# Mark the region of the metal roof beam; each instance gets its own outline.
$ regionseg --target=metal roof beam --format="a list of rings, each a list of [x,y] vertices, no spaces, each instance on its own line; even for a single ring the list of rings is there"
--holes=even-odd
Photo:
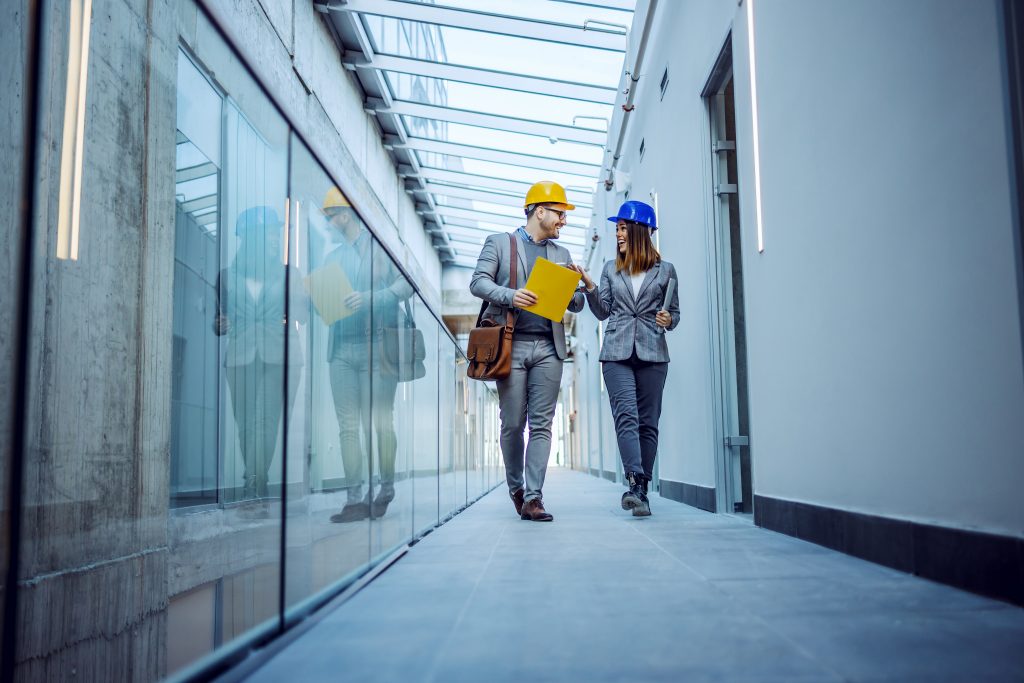
[[[403,148],[513,165],[539,170],[545,170],[589,177],[595,177],[600,174],[601,165],[570,161],[557,158],[538,156],[491,148],[455,143],[442,140],[410,137],[404,144],[396,140],[388,142],[395,148]]]
[[[427,182],[425,191],[437,196],[441,196],[485,202],[522,209],[523,195],[517,194],[510,195],[486,189],[480,189],[443,185],[437,183]],[[575,199],[574,205],[584,213],[589,215],[591,207],[590,201],[584,202]]]
[[[481,220],[486,220],[491,216],[500,216],[518,221],[520,225],[526,220],[522,207],[504,209],[499,207],[494,210],[474,207],[467,207],[450,204],[435,204],[435,210],[439,213],[444,209],[451,209],[466,212],[474,212],[482,216]],[[567,225],[584,229],[589,225],[590,211],[582,212],[570,211],[567,216]],[[452,215],[463,215],[461,214],[448,214]]]
[[[573,222],[566,224],[573,227],[588,225],[592,214],[589,210],[575,210],[569,213],[569,218],[573,218]],[[525,215],[521,206],[517,206],[513,207],[506,204],[508,211],[489,210],[490,213],[496,213],[509,217],[513,217],[520,221],[525,221]],[[444,207],[469,210],[478,210],[478,208],[462,206],[460,204],[448,202],[434,205],[438,208]],[[481,202],[487,202],[487,199],[480,199]],[[488,202],[488,204],[493,204],[493,202]],[[500,207],[493,207],[496,209]]]
[[[481,234],[486,235],[492,232],[489,227],[481,227],[478,223],[480,219],[470,220],[453,217],[446,217],[444,230],[452,235],[464,237],[474,237]],[[562,230],[562,235],[574,239],[584,239],[587,234],[587,230],[577,227],[568,226]]]
[[[599,1],[595,0],[550,0],[556,2],[560,2],[564,4],[569,4],[612,10],[619,10],[633,12],[635,8],[636,0],[603,0]]]
[[[608,135],[607,131],[570,126],[548,122],[496,115],[460,109],[401,100],[396,100],[390,105],[376,98],[369,98],[364,108],[373,113],[403,115],[534,135],[555,140],[563,140],[604,147]]]
[[[448,225],[446,230],[453,241],[460,241],[465,244],[469,240],[479,240],[478,244],[482,245],[484,238],[488,235],[498,231],[499,227],[519,227],[517,226],[503,226],[496,224],[491,227],[483,227],[473,228],[461,226],[461,222]],[[584,247],[587,234],[563,230],[557,242],[564,246]]]
[[[500,214],[472,209],[439,205],[433,210],[435,214],[446,217],[461,218],[468,221],[478,221],[506,225],[513,227],[519,227],[525,224],[525,216],[518,217],[504,214]],[[582,224],[567,224],[567,227],[574,227],[580,230],[585,230],[586,226]]]
[[[406,0],[346,0],[343,4],[331,3],[318,5],[332,11],[362,13],[497,34],[626,53],[628,45],[626,33],[599,27],[590,27],[484,12],[476,10],[452,8]]]
[[[420,170],[420,176],[428,181],[432,180],[473,186],[483,189],[492,189],[524,197],[531,183],[478,175],[457,171],[425,167]],[[567,188],[567,198],[571,203],[589,206],[592,199],[591,194]]]
[[[346,52],[342,65],[362,70],[371,69],[388,71],[523,92],[550,95],[563,98],[609,105],[614,104],[617,92],[616,88],[583,83],[528,76],[510,72],[390,55],[375,54],[370,59],[361,54]]]

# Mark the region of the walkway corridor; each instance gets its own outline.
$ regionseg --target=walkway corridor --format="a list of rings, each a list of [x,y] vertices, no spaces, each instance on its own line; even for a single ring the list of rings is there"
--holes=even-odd
[[[551,469],[546,488],[547,508],[557,517],[552,525],[518,521],[503,489],[494,491],[420,542],[375,581],[296,640],[250,679],[259,683],[277,681],[530,681],[991,681],[1024,680],[1024,610],[926,581],[766,530],[728,516],[710,514],[654,496],[652,518],[636,520],[618,508],[619,486],[569,470]]]

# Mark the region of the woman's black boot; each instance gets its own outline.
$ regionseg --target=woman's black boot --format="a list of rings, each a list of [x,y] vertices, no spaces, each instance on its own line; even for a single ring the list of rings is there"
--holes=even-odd
[[[651,511],[649,501],[647,494],[648,484],[649,480],[645,475],[635,475],[638,480],[638,491],[640,502],[632,508],[632,512],[633,516],[651,516]]]
[[[642,474],[634,473],[626,473],[626,482],[629,488],[622,496],[621,505],[622,509],[627,510],[634,510],[634,516],[638,506],[646,506],[649,511],[645,514],[650,514],[646,496],[643,491],[643,484],[644,478]]]

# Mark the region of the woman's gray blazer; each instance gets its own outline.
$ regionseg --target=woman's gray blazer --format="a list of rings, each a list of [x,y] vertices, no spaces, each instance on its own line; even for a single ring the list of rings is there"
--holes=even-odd
[[[669,280],[676,280],[676,290],[667,308],[672,320],[668,330],[674,329],[680,321],[677,275],[673,264],[663,260],[647,272],[640,288],[638,296],[635,300],[629,276],[625,271],[617,272],[615,260],[609,260],[604,266],[599,285],[593,290],[585,293],[588,303],[595,316],[600,320],[610,319],[605,329],[600,361],[624,361],[630,358],[635,348],[637,356],[641,361],[656,362],[666,362],[670,360],[665,335],[666,328],[659,327],[655,321],[656,314],[662,308]]]

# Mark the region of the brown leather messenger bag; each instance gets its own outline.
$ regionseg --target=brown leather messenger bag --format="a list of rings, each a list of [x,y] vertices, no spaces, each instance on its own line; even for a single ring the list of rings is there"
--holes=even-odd
[[[504,324],[499,324],[493,320],[482,318],[489,302],[485,300],[482,304],[475,326],[470,332],[467,348],[467,355],[469,362],[467,373],[470,378],[484,381],[508,378],[511,371],[512,357],[512,342],[515,320],[511,305],[507,309]],[[514,233],[509,233],[511,249],[510,285],[513,290],[517,289],[517,246]]]

